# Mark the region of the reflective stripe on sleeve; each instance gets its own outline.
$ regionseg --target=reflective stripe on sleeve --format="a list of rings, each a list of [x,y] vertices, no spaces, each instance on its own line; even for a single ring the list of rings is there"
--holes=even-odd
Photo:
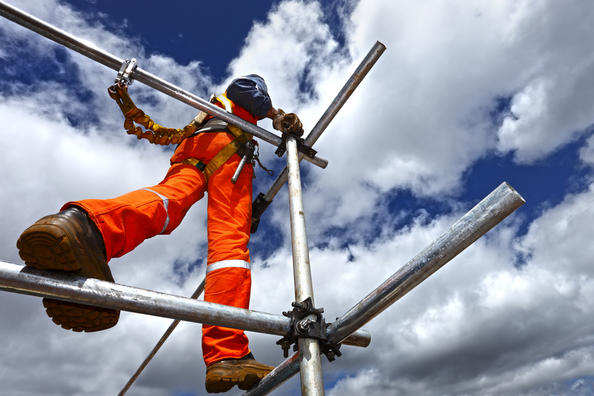
[[[219,269],[224,268],[240,268],[251,269],[251,266],[249,262],[242,260],[223,260],[208,265],[206,270],[206,274]]]
[[[155,194],[160,198],[161,198],[164,208],[166,212],[166,217],[165,222],[162,229],[160,233],[161,234],[165,231],[168,225],[170,220],[168,210],[168,198],[157,192],[153,190],[148,188],[144,188],[144,190],[151,192]]]

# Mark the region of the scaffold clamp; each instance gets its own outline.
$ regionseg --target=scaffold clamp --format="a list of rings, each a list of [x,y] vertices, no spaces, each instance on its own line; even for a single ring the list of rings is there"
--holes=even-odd
[[[286,133],[282,132],[282,139],[275,153],[278,157],[282,157],[286,151],[286,142],[288,137],[292,137],[296,140],[297,144],[297,150],[307,156],[311,158],[316,157],[317,151],[310,146],[306,144],[304,139],[300,137],[295,134],[290,133]]]
[[[298,338],[312,338],[317,339],[320,345],[321,352],[325,354],[329,361],[334,361],[336,356],[341,356],[341,352],[339,351],[340,345],[329,341],[326,332],[327,325],[322,315],[324,311],[323,308],[314,308],[311,297],[309,297],[301,302],[292,302],[293,310],[284,312],[283,315],[290,318],[290,329],[288,333],[275,344],[282,346],[284,358],[288,357],[289,348],[293,344],[293,351],[298,351],[297,342]],[[311,317],[315,315],[315,320]]]
[[[130,59],[126,59],[122,64],[115,80],[114,84],[119,84],[125,86],[129,86],[134,81],[130,75],[135,70],[137,66],[137,62],[135,58]]]

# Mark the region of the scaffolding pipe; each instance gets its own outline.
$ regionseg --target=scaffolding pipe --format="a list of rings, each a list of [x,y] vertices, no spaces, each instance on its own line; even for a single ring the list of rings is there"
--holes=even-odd
[[[0,15],[51,40],[83,55],[114,70],[119,71],[124,60],[117,57],[97,47],[91,43],[80,39],[56,27],[0,0]],[[130,77],[169,96],[238,127],[244,131],[275,146],[279,146],[282,141],[280,137],[262,128],[248,122],[220,108],[197,96],[174,85],[138,67],[131,73]],[[306,160],[322,168],[327,167],[327,160],[320,158],[316,156],[312,158],[305,156]]]
[[[124,396],[126,393],[159,350],[171,334],[179,324],[180,320],[176,318],[170,325],[163,335],[149,354],[141,364],[136,371],[118,394],[118,396]],[[201,295],[204,290],[205,282],[204,278],[198,287],[190,297],[192,299],[197,299]]]
[[[287,157],[289,201],[294,278],[295,292],[295,302],[302,302],[309,298],[314,305],[314,297],[307,240],[300,174],[297,146],[295,137],[289,136],[286,143]],[[301,390],[303,396],[324,396],[324,391],[321,362],[320,347],[318,340],[313,338],[299,337],[297,341],[299,353],[299,361],[301,377]],[[303,319],[316,321],[316,317],[312,314]]]
[[[344,85],[308,135],[305,140],[305,144],[310,147],[314,145],[336,115],[341,110],[343,106],[383,53],[386,48],[383,44],[377,41]],[[265,200],[269,202],[273,199],[287,181],[287,169],[286,166],[265,195]],[[299,157],[299,161],[303,160],[303,156],[300,152]]]
[[[500,185],[454,224],[448,230],[411,260],[387,280],[335,322],[328,327],[328,338],[332,341],[336,342],[353,331],[362,326],[417,286],[479,238],[525,203],[525,201],[516,190],[505,182]],[[299,366],[290,363],[295,359],[297,354],[295,354],[283,362],[275,372],[273,377],[266,377],[246,395],[253,396],[267,394],[299,371]]]
[[[422,251],[376,289],[354,306],[345,314],[330,325],[328,331],[332,333],[332,340],[337,341],[364,325],[423,281],[484,234],[526,202],[516,190],[511,187],[508,183],[504,182],[462,217],[434,242]]]
[[[283,316],[227,306],[123,285],[91,278],[85,278],[59,271],[44,271],[0,261],[0,290],[11,292],[51,298],[82,304],[188,321],[283,336],[289,331],[290,320]],[[370,343],[370,335],[365,331],[360,331],[356,337],[350,338],[345,344],[364,347]]]
[[[344,85],[308,135],[305,140],[305,144],[311,147],[319,138],[349,98],[381,56],[386,48],[383,44],[377,41],[370,50]],[[265,201],[260,203],[262,209],[257,213],[253,213],[252,223],[259,222],[260,217],[286,182],[288,178],[288,170],[286,166],[273,183],[266,194],[257,198]],[[299,161],[303,160],[303,156],[300,152],[299,157]]]
[[[261,380],[257,385],[257,386],[244,393],[243,396],[260,396],[268,394],[299,371],[299,353],[297,352],[282,362],[272,371]]]

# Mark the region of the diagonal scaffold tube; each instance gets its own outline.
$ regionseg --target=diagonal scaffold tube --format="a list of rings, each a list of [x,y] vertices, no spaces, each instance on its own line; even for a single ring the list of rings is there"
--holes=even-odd
[[[148,355],[143,361],[140,365],[136,371],[131,377],[118,394],[118,396],[124,396],[134,383],[162,346],[179,324],[182,320],[175,319],[164,333]],[[197,299],[201,295],[204,290],[205,284],[205,277],[194,292],[190,297],[192,299]]]
[[[377,41],[372,47],[341,89],[305,139],[306,146],[313,146],[317,141],[346,102],[379,59],[386,49],[383,43]],[[253,204],[252,219],[252,234],[257,229],[261,216],[284,185],[288,179],[288,169],[286,166],[280,173],[269,189],[266,194],[260,193]],[[300,153],[298,159],[300,161],[305,157]]]
[[[113,55],[97,47],[93,44],[78,38],[7,3],[0,0],[0,15],[57,43],[62,45],[114,70],[119,71],[124,60]],[[277,147],[282,144],[282,139],[277,135],[240,118],[179,87],[164,80],[138,67],[131,72],[130,77],[171,97],[238,127],[247,133]],[[304,156],[306,160],[321,168],[326,168],[328,161],[317,156],[312,157]]]
[[[500,185],[449,228],[449,229],[379,286],[328,327],[328,337],[331,341],[338,342],[350,333],[367,323],[417,286],[521,206],[526,202],[517,191],[505,182]],[[299,371],[298,359],[298,352],[284,361],[271,373],[267,376],[253,389],[245,393],[244,396],[255,396],[266,395]]]

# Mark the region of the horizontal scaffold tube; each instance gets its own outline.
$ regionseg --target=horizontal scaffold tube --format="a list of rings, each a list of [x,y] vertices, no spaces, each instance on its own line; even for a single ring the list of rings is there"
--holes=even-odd
[[[289,331],[290,319],[284,316],[248,310],[147,290],[89,278],[85,278],[62,272],[44,271],[0,261],[0,290],[43,297],[47,297],[72,302],[187,321],[241,329],[250,331],[283,336]],[[364,330],[345,340],[344,344],[365,347],[370,344],[370,334]]]
[[[329,326],[327,330],[329,340],[338,341],[365,324],[421,283],[479,238],[525,203],[519,193],[505,181],[461,218],[437,239],[401,268],[393,275],[340,318]],[[284,361],[275,370],[263,379],[260,384],[243,395],[258,396],[267,394],[299,371],[298,358],[297,353]]]
[[[0,1],[0,15],[55,42],[75,51],[118,72],[124,60],[113,55],[97,47],[88,41],[82,40],[3,1]],[[279,136],[244,120],[220,108],[197,96],[174,85],[138,67],[131,73],[130,77],[151,87],[169,96],[238,127],[244,131],[275,146],[279,146],[282,140]],[[322,168],[327,167],[327,160],[320,158],[316,156],[312,158],[304,156],[306,160]]]

